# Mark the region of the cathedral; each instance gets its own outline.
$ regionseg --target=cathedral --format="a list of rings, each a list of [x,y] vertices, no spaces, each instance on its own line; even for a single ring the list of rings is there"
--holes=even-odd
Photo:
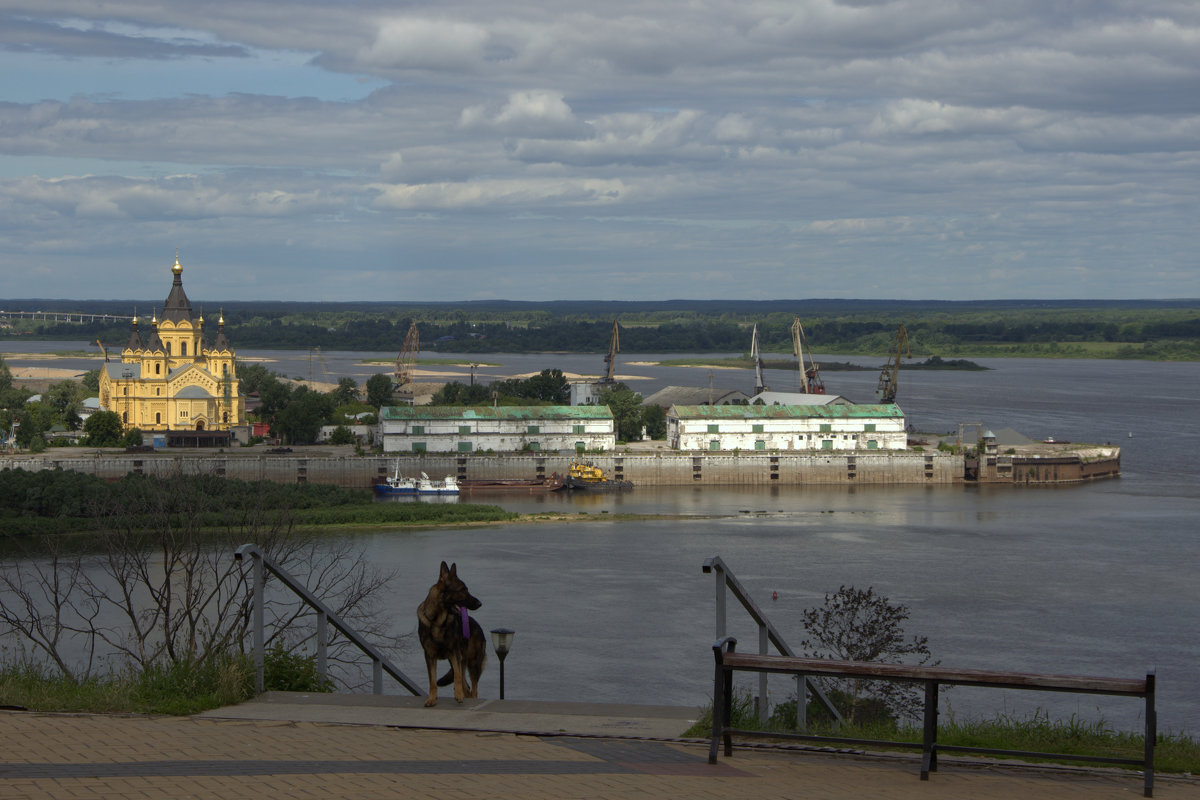
[[[167,444],[211,444],[228,443],[232,427],[245,425],[245,401],[239,392],[234,353],[225,335],[223,315],[218,320],[217,333],[210,345],[203,340],[204,317],[194,313],[182,285],[182,267],[177,256],[172,268],[173,283],[161,313],[152,317],[149,330],[142,331],[135,314],[129,338],[122,350],[119,363],[105,363],[100,373],[100,404],[102,408],[120,414],[126,429],[137,428],[145,432],[166,432]]]

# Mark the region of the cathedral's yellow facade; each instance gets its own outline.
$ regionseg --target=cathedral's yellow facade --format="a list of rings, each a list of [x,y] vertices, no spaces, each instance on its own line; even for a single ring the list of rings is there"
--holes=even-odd
[[[144,431],[226,431],[245,422],[245,401],[239,392],[234,353],[225,335],[223,315],[218,321],[218,333],[210,345],[203,341],[203,317],[194,314],[182,286],[182,267],[177,256],[172,268],[173,284],[160,316],[155,312],[149,332],[142,333],[135,315],[129,339],[122,350],[120,363],[105,363],[100,372],[100,404],[102,408],[120,414],[126,429],[138,428]]]

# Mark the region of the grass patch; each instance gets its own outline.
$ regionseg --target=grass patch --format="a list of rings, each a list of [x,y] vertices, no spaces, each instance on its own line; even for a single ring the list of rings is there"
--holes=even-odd
[[[498,506],[460,503],[432,504],[417,502],[379,503],[304,509],[295,511],[292,517],[298,525],[311,526],[380,525],[412,525],[455,524],[508,521],[518,518],[518,513],[506,511]]]
[[[372,491],[321,484],[291,484],[243,481],[210,475],[159,478],[130,473],[112,484],[93,475],[58,469],[33,472],[7,468],[0,471],[0,539],[102,530],[113,517],[134,525],[137,509],[146,509],[146,524],[166,516],[175,524],[187,523],[214,529],[245,524],[255,513],[275,518],[283,515],[300,526],[391,525],[420,525],[498,522],[514,519],[516,515],[494,505],[462,503],[444,504],[374,502]]]
[[[938,726],[938,743],[947,745],[1135,759],[1143,757],[1144,739],[1143,734],[1114,730],[1105,721],[1089,722],[1074,716],[1066,720],[1052,719],[1045,711],[1038,711],[1025,718],[1003,715],[983,720],[948,720]],[[860,724],[835,725],[813,721],[821,712],[815,703],[809,703],[809,733],[859,739],[888,740],[917,743],[922,742],[922,728],[918,725],[879,720]],[[1166,773],[1200,773],[1200,742],[1184,733],[1159,733],[1155,747],[1155,770]],[[750,692],[738,692],[731,703],[732,727],[765,732],[794,733],[795,701],[779,704],[764,725],[755,714]],[[712,708],[710,703],[694,725],[684,732],[683,737],[710,738],[712,731]],[[1066,760],[1021,758],[1025,760],[1067,764],[1080,763]]]
[[[0,705],[17,706],[28,710],[95,713],[134,713],[187,715],[246,701],[254,696],[254,669],[252,655],[240,653],[223,653],[205,661],[155,665],[141,672],[123,671],[81,680],[65,677],[47,665],[28,662],[0,667]],[[332,692],[334,682],[317,674],[315,657],[289,651],[278,644],[266,651],[264,661],[264,685],[266,690],[315,692]]]
[[[187,663],[152,667],[139,674],[125,672],[93,677],[78,681],[53,672],[46,666],[35,664],[17,664],[0,668],[0,704],[23,707],[30,710],[99,713],[142,713],[184,715],[241,702],[253,696],[253,666],[249,656],[240,655],[222,655],[202,663]]]
[[[1114,730],[1103,720],[1092,722],[1073,716],[1067,720],[1051,719],[1044,711],[1037,711],[1025,719],[1003,714],[991,719],[965,721],[951,720],[939,727],[938,739],[941,744],[975,747],[985,747],[1107,757],[1140,759],[1143,755],[1145,737],[1140,733]],[[1165,772],[1196,772],[1200,767],[1200,743],[1190,736],[1177,733],[1160,733],[1155,744],[1155,769]],[[911,728],[911,733],[919,742],[920,728]]]

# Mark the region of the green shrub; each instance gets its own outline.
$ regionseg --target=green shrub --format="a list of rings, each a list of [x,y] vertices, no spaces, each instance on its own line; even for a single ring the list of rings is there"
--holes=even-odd
[[[264,686],[265,690],[326,693],[334,691],[334,683],[329,678],[318,673],[315,656],[308,656],[285,649],[282,643],[277,641],[264,655]]]
[[[767,730],[755,714],[753,697],[749,691],[743,690],[735,690],[731,702],[731,711],[729,724],[733,727],[745,730]],[[683,737],[702,738],[711,737],[713,726],[713,708],[711,701],[702,711],[700,716],[694,724],[684,732]]]
[[[152,666],[132,678],[131,700],[135,711],[177,715],[184,715],[241,702],[253,696],[253,666],[250,658],[243,654],[222,653],[201,662],[192,661]]]
[[[855,723],[870,727],[880,727],[894,731],[897,729],[897,718],[883,699],[877,697],[865,696],[855,699],[849,692],[835,689],[826,692],[827,697],[844,719],[849,718],[852,705],[854,711],[853,718]],[[776,705],[769,719],[772,729],[785,730],[795,730],[797,700],[793,697]],[[810,699],[806,707],[806,719],[810,726],[832,727],[834,719],[824,706],[814,699]]]
[[[337,425],[331,433],[328,440],[330,444],[336,445],[355,444],[356,438],[351,430],[344,425]]]

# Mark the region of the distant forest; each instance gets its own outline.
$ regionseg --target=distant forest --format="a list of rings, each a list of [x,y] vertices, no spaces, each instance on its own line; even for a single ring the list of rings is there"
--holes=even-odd
[[[898,325],[905,324],[914,356],[1006,356],[1127,358],[1200,361],[1200,300],[1160,301],[880,301],[867,300],[679,301],[653,302],[583,301],[486,301],[455,303],[192,302],[198,312],[203,307],[209,339],[215,335],[218,309],[225,317],[227,334],[235,348],[275,348],[397,351],[412,323],[418,323],[422,351],[448,354],[552,351],[593,353],[607,351],[614,319],[620,326],[620,349],[626,353],[747,353],[752,325],[757,325],[763,352],[791,353],[791,323],[800,317],[810,349],[819,353],[882,355],[890,352]],[[122,345],[129,335],[129,324],[107,322],[69,323],[8,317],[0,311],[0,337],[101,341],[110,347]],[[144,317],[156,303],[145,301],[0,300],[0,309],[129,314],[136,306]]]

